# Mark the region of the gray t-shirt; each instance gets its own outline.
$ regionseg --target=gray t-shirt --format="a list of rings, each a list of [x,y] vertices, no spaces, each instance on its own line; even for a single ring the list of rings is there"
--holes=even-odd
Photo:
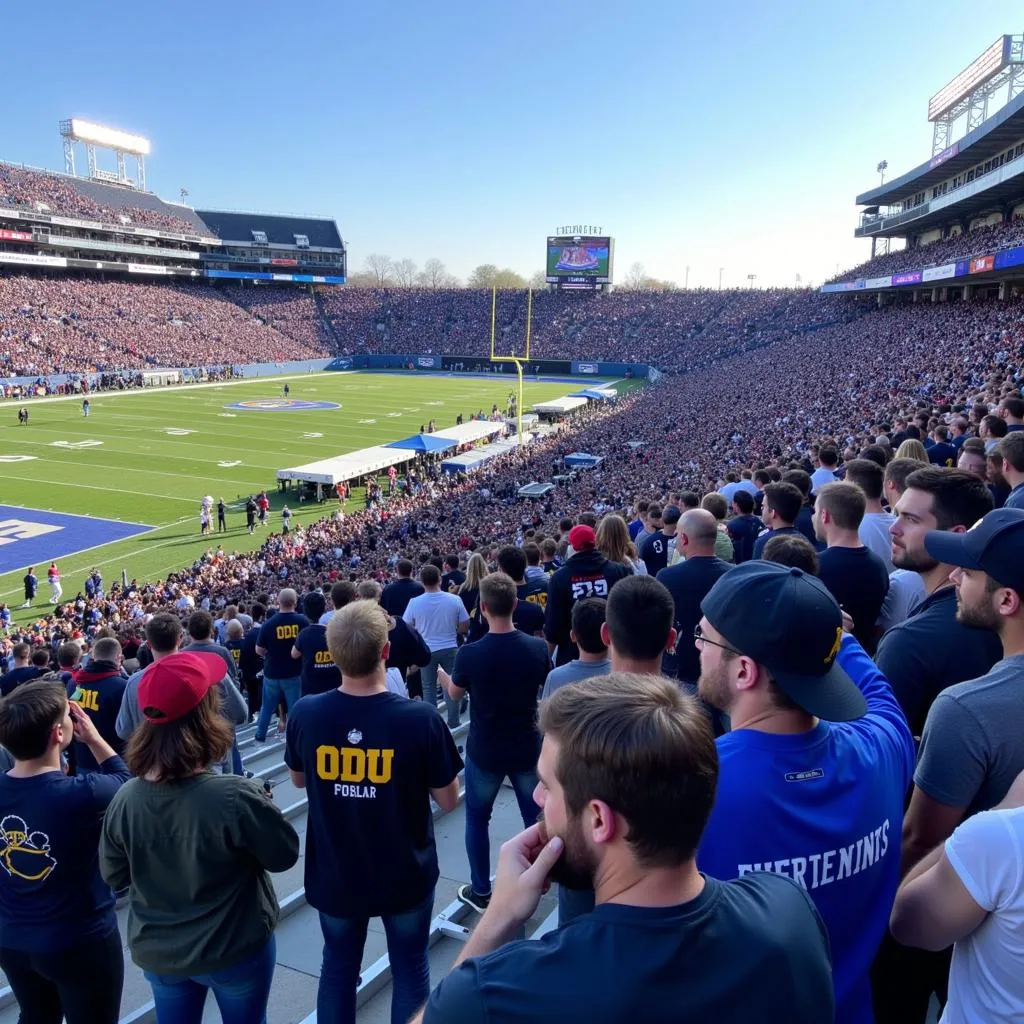
[[[1001,659],[984,677],[950,686],[937,696],[928,714],[923,733],[914,783],[928,796],[946,806],[966,808],[967,815],[990,809],[1004,798],[1012,782],[1024,769],[1024,698],[1024,654]]]
[[[578,682],[596,676],[609,674],[611,670],[611,664],[608,658],[598,662],[584,662],[577,659],[552,670],[548,675],[542,691],[542,699],[548,697],[563,686]]]

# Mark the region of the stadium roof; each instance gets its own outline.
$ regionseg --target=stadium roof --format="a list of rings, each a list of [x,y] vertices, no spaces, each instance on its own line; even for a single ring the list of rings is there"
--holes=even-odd
[[[1024,94],[1021,94],[952,146],[953,154],[937,163],[934,157],[903,175],[858,196],[855,202],[859,205],[892,205],[974,166],[992,156],[1000,153],[1024,135]]]
[[[344,245],[335,222],[329,219],[296,216],[197,210],[198,216],[226,243],[253,243],[253,230],[266,233],[268,245],[296,246],[296,234],[307,236],[310,247],[342,250]]]

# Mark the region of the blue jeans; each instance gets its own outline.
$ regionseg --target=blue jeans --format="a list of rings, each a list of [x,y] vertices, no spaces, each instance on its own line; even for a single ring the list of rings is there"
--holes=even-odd
[[[276,960],[276,942],[272,933],[263,948],[253,956],[233,966],[211,974],[186,977],[175,975],[159,975],[144,971],[153,991],[157,1024],[201,1024],[208,989],[213,991],[223,1024],[266,1024],[266,1011]]]
[[[232,770],[235,775],[243,775],[245,771],[236,736],[233,742],[231,754]]]
[[[263,676],[262,702],[255,730],[255,738],[261,741],[265,740],[272,715],[276,710],[282,699],[285,701],[286,707],[290,710],[300,696],[301,688],[301,677],[298,676],[286,679],[276,679]]]
[[[392,977],[391,1024],[405,1024],[426,1001],[430,990],[430,974],[427,954],[429,933],[433,910],[434,894],[433,889],[423,902],[407,911],[382,917],[386,938]],[[321,912],[319,916],[324,939],[323,960],[317,999],[317,1024],[354,1024],[356,1017],[356,994],[369,918],[336,918]]]
[[[479,895],[490,894],[490,851],[488,827],[493,807],[505,775],[484,770],[474,764],[470,757],[465,756],[465,840],[471,875],[471,888]],[[533,794],[538,782],[536,770],[508,773],[517,800],[524,825],[528,827],[536,822],[540,809],[534,801]]]
[[[429,664],[421,668],[421,678],[424,700],[434,700],[438,685],[437,678],[437,669],[439,665],[451,675],[458,647],[453,647],[433,652]],[[444,699],[447,715],[447,722],[450,729],[456,728],[460,722],[459,702],[452,699],[444,692]]]

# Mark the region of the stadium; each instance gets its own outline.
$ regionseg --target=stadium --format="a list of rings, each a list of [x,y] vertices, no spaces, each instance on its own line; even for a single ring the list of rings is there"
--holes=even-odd
[[[544,289],[350,286],[347,243],[333,218],[200,209],[147,190],[148,139],[75,118],[61,122],[63,172],[0,161],[0,738],[33,679],[65,670],[75,730],[90,709],[98,736],[130,760],[143,755],[112,723],[134,692],[168,655],[146,627],[172,617],[200,648],[226,650],[243,709],[215,763],[267,792],[301,844],[286,866],[260,872],[274,917],[265,1020],[313,1024],[335,1019],[324,989],[352,987],[359,1024],[387,1020],[409,984],[394,985],[395,928],[373,911],[357,970],[322,953],[329,921],[346,918],[310,880],[309,837],[322,828],[314,785],[329,779],[348,806],[390,780],[386,748],[363,749],[360,728],[337,733],[316,781],[298,768],[290,675],[244,667],[247,635],[262,665],[270,616],[300,665],[299,632],[331,613],[352,622],[374,596],[384,609],[389,690],[432,706],[456,768],[432,787],[428,831],[440,870],[423,920],[432,997],[423,1020],[445,1020],[444,978],[474,939],[501,844],[527,827],[535,764],[480,770],[485,739],[499,748],[510,706],[489,707],[463,653],[508,622],[537,645],[545,666],[526,703],[531,733],[546,672],[593,660],[604,672],[667,675],[718,750],[719,793],[696,864],[721,881],[764,871],[785,875],[811,895],[833,951],[823,990],[808,975],[762,1020],[937,1021],[950,961],[910,977],[900,955],[919,945],[927,860],[980,812],[1010,814],[1024,764],[1020,707],[998,703],[992,735],[969,707],[938,721],[945,688],[1001,672],[1021,682],[1024,629],[1024,508],[1024,375],[1024,35],[1004,35],[929,101],[934,144],[918,165],[854,197],[872,258],[814,289],[635,289],[615,286],[615,238],[583,226],[547,236]],[[749,571],[778,561],[815,591],[805,617],[789,625],[788,645],[816,652],[815,624],[826,617],[824,655],[805,677],[837,664],[861,689],[867,713],[858,770],[879,776],[868,797],[848,788],[833,815],[826,791],[804,807],[793,854],[756,812],[763,852],[748,842],[721,876],[708,866],[749,812],[727,782],[729,739],[749,704],[716,704],[705,689],[710,645],[723,653],[717,671],[752,662],[755,685],[785,688],[723,625],[753,590],[713,599],[735,572],[752,588],[776,584]],[[140,931],[175,920],[187,937],[225,910],[210,893],[154,913],[133,877],[110,881],[114,856],[102,851],[104,913],[116,916],[124,976],[113,1021],[159,1021],[160,976],[213,973],[145,966]],[[922,517],[957,538],[999,530],[1001,556],[912,551],[896,524],[923,518],[899,502],[912,493],[935,497]],[[26,859],[62,860],[0,789],[1,883],[27,879]],[[515,937],[556,944],[568,907],[553,884],[514,929]],[[958,581],[985,572],[1004,604],[969,628],[956,608],[974,593]],[[114,712],[81,698],[116,639]],[[15,991],[31,991],[1,955],[0,1024],[28,1019]],[[457,596],[450,642],[415,601],[436,591]],[[857,566],[828,555],[843,547],[865,552],[885,570],[875,604]],[[978,767],[972,778],[928,788],[937,751]],[[813,710],[787,689],[774,711],[812,715],[815,730],[850,719]],[[579,604],[606,604],[595,652],[585,647]],[[971,932],[949,925],[958,1005],[974,1006],[956,962]],[[791,790],[827,773],[796,757],[779,759]],[[9,934],[33,896],[0,897],[0,931]],[[316,662],[353,679],[327,628]],[[403,629],[426,645],[426,658],[393,661]],[[781,590],[746,619],[772,622],[791,597]],[[600,571],[566,576],[569,598],[555,600],[565,568],[600,558]],[[706,559],[717,567],[704,582],[670,575]],[[1019,977],[999,995],[1019,1013],[1024,1000]],[[514,577],[507,615],[498,609],[501,573]],[[540,609],[537,629],[513,619],[513,608]],[[819,820],[846,815],[842,843]],[[101,171],[96,151],[115,155],[117,172]],[[880,769],[864,750],[892,746]],[[625,1020],[618,996],[601,1019]],[[384,863],[365,889],[390,884]],[[630,535],[613,541],[616,515]],[[218,1020],[211,995],[202,1020]]]

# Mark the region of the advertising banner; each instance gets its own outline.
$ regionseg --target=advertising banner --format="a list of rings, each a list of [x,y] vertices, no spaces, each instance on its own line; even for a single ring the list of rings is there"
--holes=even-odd
[[[597,363],[585,362],[578,362],[574,364],[573,371],[580,374],[596,374],[600,371]]]
[[[998,269],[1021,265],[1024,261],[1024,246],[1018,246],[997,254],[995,260],[995,268]]]
[[[144,274],[168,275],[172,272],[169,267],[157,265],[148,265],[133,263],[127,263],[129,273]]]
[[[886,276],[884,277],[880,277],[867,279],[865,283],[866,288],[883,288],[891,286],[892,282],[892,276]]]
[[[903,285],[920,283],[922,280],[922,271],[911,271],[893,275],[892,280],[892,285]]]
[[[948,279],[956,276],[956,264],[953,263],[935,267],[929,267],[922,272],[922,280],[926,282]]]
[[[41,255],[29,254],[0,253],[0,262],[28,265],[67,268],[67,262],[66,258]]]
[[[4,229],[0,229],[0,240],[13,241],[18,241],[31,242],[33,237],[31,233],[10,230]]]
[[[984,255],[986,256],[976,257],[971,259],[969,265],[969,273],[972,274],[988,272],[994,269],[994,265],[995,259],[994,255]]]

